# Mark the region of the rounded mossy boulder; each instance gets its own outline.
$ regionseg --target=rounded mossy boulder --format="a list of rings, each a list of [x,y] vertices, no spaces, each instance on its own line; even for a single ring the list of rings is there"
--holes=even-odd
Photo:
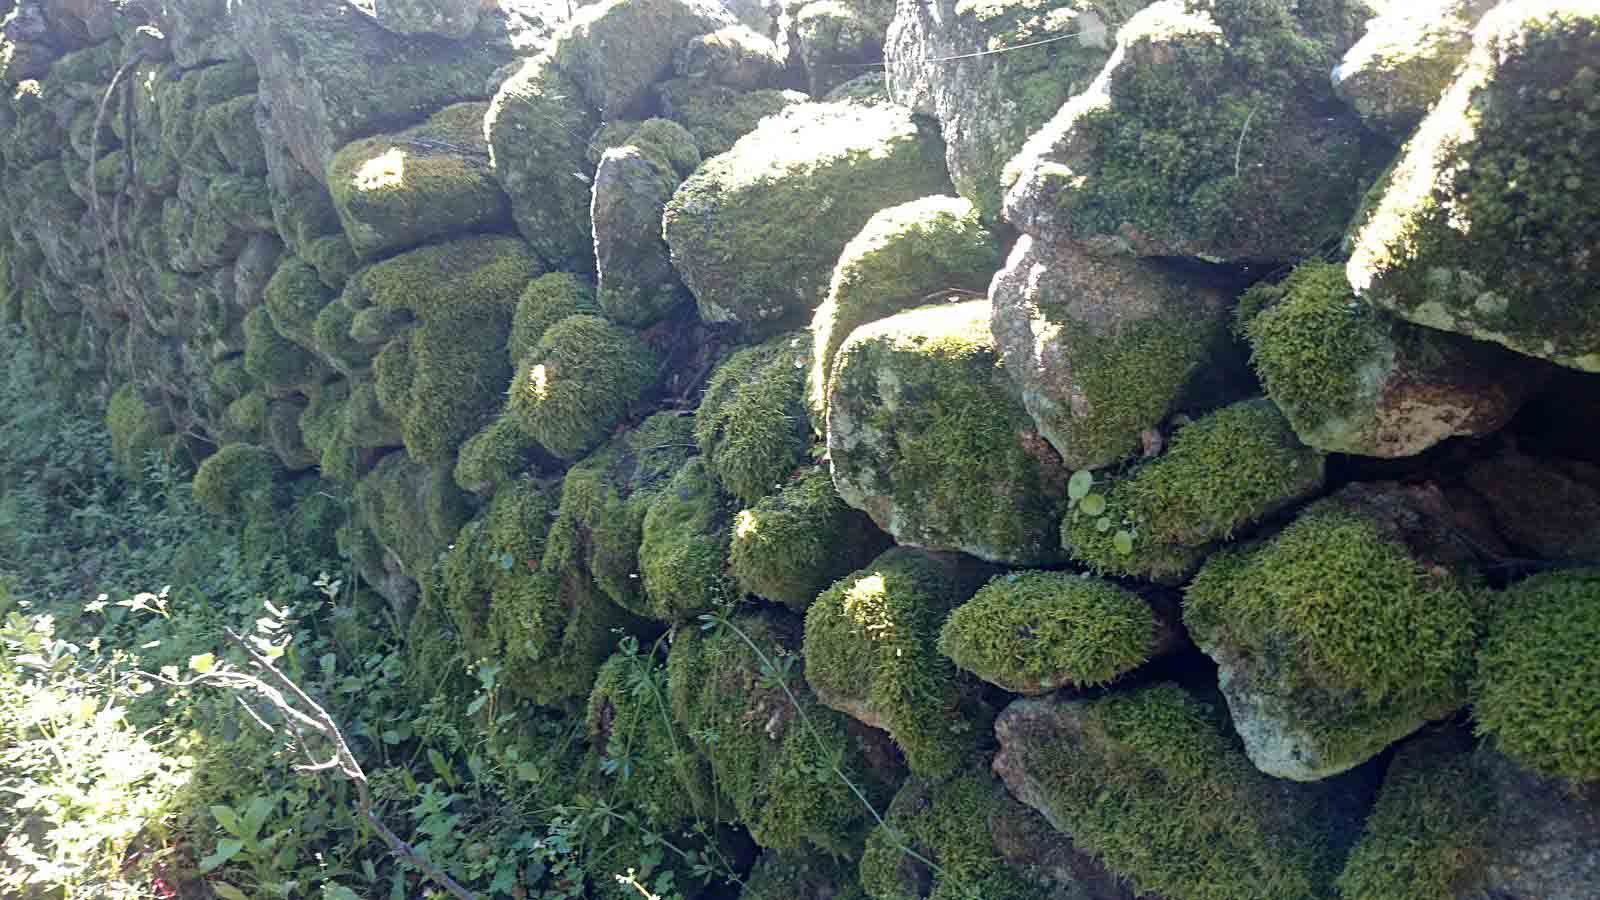
[[[1346,52],[1331,74],[1336,93],[1354,109],[1366,125],[1402,144],[1452,82],[1458,67],[1472,47],[1472,28],[1494,0],[1430,0],[1422,4],[1388,9],[1368,22],[1364,36]]]
[[[995,572],[994,568],[959,555],[893,548],[823,592],[806,611],[804,651],[806,680],[821,702],[868,725],[887,731],[903,752],[911,772],[931,777],[947,776],[987,745],[993,712],[981,698],[978,683],[960,671],[938,649],[939,631],[946,617]]]
[[[1024,232],[1053,241],[1105,239],[1127,243],[1140,256],[1188,256],[1215,261],[1296,259],[1312,255],[1341,236],[1366,185],[1392,152],[1389,143],[1373,135],[1335,99],[1327,76],[1370,11],[1360,2],[1334,2],[1303,10],[1288,2],[1219,0],[1206,4],[1162,2],[1146,6],[1119,27],[1116,50],[1092,86],[1071,99],[1030,139],[1003,172],[1005,218]]]
[[[775,851],[768,850],[762,853],[745,879],[740,895],[741,900],[794,900],[798,898],[826,898],[830,900],[868,900],[859,885],[855,866],[848,861],[814,853]]]
[[[1111,582],[1067,572],[1024,571],[997,576],[951,613],[941,629],[938,649],[961,669],[1013,693],[1039,695],[1067,685],[1087,687],[1110,683],[1173,645],[1174,624],[1159,617],[1144,598]]]
[[[653,117],[603,151],[595,171],[591,211],[598,279],[597,300],[607,319],[642,329],[674,314],[693,300],[676,273],[661,231],[662,210],[684,178],[701,162],[693,138],[680,124]]]
[[[639,112],[650,103],[650,87],[671,71],[676,54],[693,39],[735,24],[733,18],[719,4],[687,0],[605,0],[582,8],[558,33],[550,51],[556,66],[571,76],[585,99],[607,121],[639,117]]]
[[[834,268],[826,299],[816,310],[810,328],[813,340],[807,397],[818,416],[826,407],[827,381],[837,349],[856,327],[922,304],[941,294],[983,294],[1001,261],[996,240],[969,201],[947,196],[931,196],[877,211],[844,248]]]
[[[277,330],[266,307],[258,305],[245,316],[243,327],[246,342],[244,356],[246,369],[266,390],[277,393],[310,388],[320,381],[324,372],[323,366],[311,351],[286,337]]]
[[[725,153],[707,160],[676,192],[663,215],[663,230],[682,278],[696,298],[702,320],[734,323],[750,337],[760,338],[806,324],[827,291],[829,275],[843,248],[878,209],[948,190],[941,143],[934,129],[896,105],[800,104],[768,118]]]
[[[834,366],[827,421],[827,443],[835,486],[846,503],[864,511],[899,543],[938,550],[959,550],[987,560],[1018,565],[1044,564],[1061,558],[1059,523],[1064,506],[1066,474],[1050,445],[1040,436],[1024,408],[1014,400],[989,328],[990,304],[984,300],[921,307],[857,328],[841,348]]]
[[[329,303],[321,310],[312,326],[312,334],[316,351],[338,371],[348,376],[367,368],[375,354],[374,346],[352,338],[352,329],[358,313],[340,298]]]
[[[111,440],[111,455],[124,477],[135,483],[143,481],[150,453],[162,453],[167,445],[167,428],[164,414],[156,407],[146,403],[137,385],[128,382],[114,392],[106,408],[105,424]]]
[[[507,345],[511,365],[515,367],[538,347],[539,340],[550,327],[568,316],[580,314],[601,315],[593,285],[580,275],[568,272],[550,272],[530,281],[518,300]]]
[[[307,349],[316,347],[314,327],[319,314],[338,295],[324,284],[315,269],[295,255],[285,255],[266,287],[264,294],[264,304],[275,328],[282,335]]]
[[[643,520],[639,553],[639,573],[651,617],[666,622],[684,621],[726,603],[734,597],[725,570],[730,535],[728,501],[712,478],[702,457],[689,459],[650,503]]]
[[[1253,365],[1270,397],[1283,411],[1303,441],[1322,450],[1381,457],[1415,455],[1452,436],[1484,435],[1501,429],[1544,381],[1538,365],[1492,345],[1402,321],[1356,297],[1348,284],[1344,267],[1314,260],[1298,266],[1282,284],[1257,284],[1241,298],[1238,327],[1250,341]]]
[[[1377,802],[1337,880],[1338,895],[1345,900],[1433,900],[1459,897],[1480,878],[1482,868],[1491,859],[1492,828],[1497,812],[1492,785],[1473,760],[1473,744],[1462,732],[1448,728],[1415,739],[1400,749],[1386,771]]]
[[[1600,123],[1595,114],[1600,71],[1592,62],[1600,49],[1600,14],[1588,3],[1547,0],[1531,4],[1501,4],[1478,23],[1465,61],[1376,190],[1377,197],[1356,227],[1347,273],[1357,296],[1416,324],[1461,334],[1583,371],[1600,372],[1600,305],[1572,300],[1600,292],[1600,273],[1589,260],[1600,233],[1593,211],[1600,202]]]
[[[511,202],[493,175],[483,125],[488,103],[461,103],[445,107],[419,125],[399,132],[363,138],[341,148],[327,168],[327,184],[344,230],[357,256],[371,259],[438,237],[463,232],[495,230],[511,224]]]
[[[282,465],[273,450],[257,445],[237,443],[224,446],[201,463],[192,480],[193,497],[199,505],[213,514],[228,518],[270,516],[279,498],[277,483],[283,472]]]
[[[528,283],[544,271],[526,243],[512,236],[476,235],[421,247],[376,263],[361,272],[346,288],[345,299],[357,310],[372,306],[395,310],[408,310],[418,319],[425,320],[488,307],[506,310],[508,316]]]
[[[839,496],[826,465],[808,467],[775,492],[735,514],[729,557],[730,573],[741,590],[802,613],[833,581],[862,566],[887,548],[891,540],[876,529],[864,514],[848,506]]]
[[[565,476],[557,519],[552,526],[543,566],[552,572],[574,568],[588,573],[607,596],[625,609],[648,616],[650,608],[641,584],[639,555],[645,518],[653,499],[666,490],[674,475],[693,454],[692,418],[671,413],[658,413],[575,464]]]
[[[695,438],[719,484],[740,500],[751,505],[776,490],[806,459],[812,442],[802,398],[806,343],[799,335],[782,335],[763,344],[736,351],[717,367],[707,384],[695,420]]]
[[[1270,401],[1260,398],[1232,404],[1178,429],[1165,453],[1121,476],[1096,478],[1086,473],[1076,476],[1088,490],[1072,503],[1063,525],[1063,545],[1075,559],[1102,574],[1141,577],[1163,582],[1179,581],[1193,572],[1211,546],[1319,491],[1324,483],[1323,454],[1302,445],[1284,417]]]
[[[1139,893],[1199,900],[1316,900],[1328,897],[1334,869],[1365,808],[1364,792],[1355,784],[1300,785],[1271,778],[1254,769],[1240,749],[1221,704],[1201,700],[1170,681],[1081,701],[1060,697],[1016,700],[998,718],[995,730],[1002,749],[992,765],[1015,797],[1040,812],[1081,851],[1092,854]]]
[[[1262,771],[1280,778],[1315,780],[1356,767],[1428,721],[1448,715],[1465,704],[1474,653],[1482,628],[1482,595],[1464,573],[1472,560],[1464,546],[1451,540],[1438,512],[1445,502],[1434,487],[1363,482],[1305,508],[1292,524],[1264,543],[1220,551],[1210,557],[1186,590],[1184,621],[1197,646],[1218,662],[1220,683],[1249,756]]]
[[[686,629],[675,636],[668,658],[669,694],[674,717],[709,764],[731,820],[742,821],[758,844],[766,848],[819,850],[845,857],[857,854],[871,821],[862,799],[880,809],[889,798],[897,771],[881,768],[894,756],[878,735],[816,702],[798,670],[799,623],[780,613],[739,615],[712,629]]]
[[[1516,762],[1542,774],[1583,782],[1600,781],[1600,659],[1593,650],[1600,637],[1600,568],[1541,573],[1517,583],[1505,592],[1479,657],[1473,693],[1473,711],[1479,732],[1491,739],[1495,747]]]
[[[498,486],[531,468],[539,455],[539,445],[521,429],[515,421],[502,415],[463,443],[458,453],[453,474],[458,485],[464,490],[482,495],[491,495]]]
[[[470,517],[470,508],[466,498],[450,480],[449,473],[414,461],[403,450],[386,454],[355,486],[354,500],[359,520],[363,522],[388,563],[407,578],[417,582],[431,570],[439,554],[449,546],[462,526]]]
[[[1017,243],[990,290],[993,335],[1015,392],[1045,438],[1071,469],[1097,469],[1125,459],[1143,446],[1145,434],[1226,369],[1234,356],[1227,340],[1227,296],[1213,285],[1156,261],[1141,259],[1114,243],[1047,242],[1024,235]]]
[[[715,791],[706,762],[698,754],[689,737],[671,715],[666,665],[653,654],[631,647],[613,654],[600,668],[588,698],[585,725],[586,734],[611,787],[611,802],[636,809],[650,825],[672,827],[691,817],[711,818],[715,813]]]
[[[682,125],[692,134],[703,157],[708,158],[727,152],[743,136],[753,131],[762,120],[792,106],[808,103],[812,99],[800,91],[769,88],[745,91],[701,78],[686,77],[667,80],[657,85],[656,90],[661,99],[664,116]]]
[[[591,314],[571,315],[546,329],[535,350],[523,360],[511,384],[508,413],[537,441],[557,457],[575,459],[605,439],[637,403],[656,385],[661,373],[660,356],[633,331]]]

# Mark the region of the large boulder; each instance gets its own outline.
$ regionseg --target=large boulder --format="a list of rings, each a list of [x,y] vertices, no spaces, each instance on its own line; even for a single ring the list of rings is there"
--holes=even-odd
[[[1066,470],[1019,403],[1012,399],[988,325],[989,306],[984,300],[920,307],[858,328],[840,348],[834,370],[826,431],[835,484],[846,503],[864,511],[899,543],[929,549],[959,550],[987,560],[1022,565],[1059,560],[1059,521],[1065,498]]]
[[[516,224],[527,241],[551,269],[569,268],[582,271],[593,269],[592,233],[590,229],[591,167],[587,160],[588,142],[599,122],[596,112],[582,100],[577,84],[556,65],[548,53],[526,61],[515,73],[501,83],[484,122],[494,173],[511,199]]]
[[[780,489],[792,473],[808,461],[812,440],[801,399],[808,342],[798,335],[781,335],[762,344],[738,350],[716,367],[707,383],[696,416],[696,441],[713,474],[726,490],[748,505]]]
[[[1583,460],[1530,455],[1509,444],[1500,453],[1473,463],[1465,472],[1465,484],[1486,501],[1499,533],[1516,549],[1535,558],[1575,562],[1600,561],[1600,465]]]
[[[573,79],[587,104],[605,121],[639,118],[650,98],[649,87],[671,73],[676,55],[691,39],[736,24],[732,16],[713,0],[605,0],[582,8],[559,31],[551,48],[554,64]]]
[[[1486,750],[1474,751],[1468,737],[1455,729],[1442,729],[1405,745],[1389,767],[1372,813],[1337,882],[1340,896],[1349,900],[1387,900],[1404,897],[1480,900],[1497,897],[1506,900],[1581,900],[1600,890],[1600,795],[1592,786],[1576,787],[1560,779],[1542,777],[1519,767],[1502,755]]]
[[[1241,327],[1252,346],[1251,362],[1271,398],[1285,413],[1302,441],[1323,451],[1391,458],[1418,454],[1450,437],[1489,434],[1506,425],[1528,397],[1545,382],[1547,368],[1493,345],[1426,328],[1414,327],[1353,296],[1343,266],[1313,260],[1298,266],[1282,284],[1254,286],[1241,305]]]
[[[673,268],[661,230],[662,211],[681,181],[701,162],[692,135],[670,120],[653,119],[640,126],[629,138],[605,150],[596,169],[592,191],[591,215],[598,282],[598,303],[609,319],[622,324],[645,328],[692,301]]]
[[[1354,768],[1428,722],[1448,715],[1463,706],[1486,601],[1463,572],[1474,561],[1445,499],[1437,487],[1375,483],[1353,485],[1305,509],[1293,523],[1265,543],[1214,553],[1186,590],[1184,620],[1196,644],[1218,663],[1220,684],[1251,762],[1268,775],[1300,781],[1318,780]]]
[[[1005,218],[1027,233],[1052,239],[1120,238],[1142,255],[1191,256],[1212,260],[1286,260],[1312,255],[1343,233],[1366,182],[1390,151],[1336,104],[1327,75],[1364,15],[1364,3],[1339,0],[1310,9],[1285,1],[1224,0],[1204,5],[1162,0],[1133,15],[1118,32],[1116,50],[1093,85],[1067,102],[1027,143],[1005,172]]]
[[[881,62],[886,32],[895,12],[893,0],[791,0],[785,4],[786,14],[781,25],[792,54],[800,63],[805,73],[808,92],[814,97],[822,97],[835,88]]]
[[[372,258],[410,247],[429,239],[458,232],[494,230],[511,224],[511,204],[490,170],[488,148],[482,133],[486,103],[459,103],[446,108],[418,126],[392,134],[364,138],[343,147],[333,158],[326,179],[345,231],[357,256]]]
[[[840,104],[801,104],[768,118],[725,153],[707,160],[678,190],[664,212],[664,234],[680,273],[697,300],[700,314],[705,321],[733,323],[751,337],[761,337],[806,324],[826,292],[832,267],[846,244],[878,209],[948,190],[941,143],[935,131],[899,106]]]
[[[1356,231],[1347,270],[1351,284],[1363,299],[1415,323],[1505,345],[1515,351],[1585,371],[1600,371],[1600,305],[1588,300],[1600,293],[1600,267],[1592,250],[1600,240],[1600,223],[1591,213],[1600,201],[1600,141],[1592,107],[1600,72],[1591,62],[1600,51],[1600,14],[1587,2],[1543,1],[1501,5],[1480,22],[1464,67],[1389,171]]]
[[[1227,356],[1226,295],[1108,243],[1048,242],[1024,235],[990,288],[993,334],[1016,393],[1043,435],[1071,469],[1094,469],[1115,463],[1141,448],[1143,431],[1155,427],[1180,406],[1189,387],[1222,366]]]
[[[1192,696],[1174,683],[1158,683],[1089,700],[1025,699],[1013,702],[999,717],[995,729],[1002,749],[992,766],[1015,797],[1037,810],[1078,848],[1096,857],[1137,891],[1193,900],[1308,900],[1330,896],[1328,879],[1370,795],[1359,780],[1313,787],[1272,779],[1252,768],[1229,730],[1227,716],[1220,704]]]
[[[1364,123],[1399,143],[1405,140],[1451,83],[1457,68],[1472,47],[1472,29],[1482,15],[1496,4],[1497,0],[1429,0],[1401,5],[1396,3],[1368,22],[1364,36],[1347,51],[1331,75],[1336,92],[1358,113]]]
[[[991,221],[1000,213],[1002,169],[1029,137],[1070,98],[1088,88],[1112,53],[1118,26],[1150,0],[1098,0],[1094,2],[1013,2],[971,4],[950,0],[898,3],[884,49],[889,94],[895,102],[939,119],[947,146],[947,163],[955,189]],[[1027,46],[1045,40],[1049,45]]]
[[[949,613],[973,594],[996,569],[957,555],[894,548],[825,590],[806,611],[804,651],[806,680],[822,703],[852,716],[863,723],[887,731],[904,754],[908,768],[915,774],[938,778],[949,776],[988,744],[994,710],[982,700],[979,681],[959,670],[938,649],[939,629]]]

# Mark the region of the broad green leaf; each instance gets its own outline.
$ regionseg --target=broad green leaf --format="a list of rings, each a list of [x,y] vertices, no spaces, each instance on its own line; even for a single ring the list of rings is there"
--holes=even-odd
[[[253,798],[244,817],[245,834],[240,835],[249,841],[254,841],[260,833],[262,827],[272,812],[276,804],[270,798],[259,796]]]
[[[219,842],[216,852],[201,859],[199,863],[199,871],[204,872],[210,872],[229,861],[243,849],[243,842],[235,839],[224,839]]]
[[[1116,533],[1113,538],[1113,544],[1114,548],[1119,554],[1128,555],[1132,553],[1134,548],[1134,537],[1132,533],[1126,530],[1121,530]]]
[[[219,825],[225,830],[236,837],[244,838],[245,830],[238,816],[231,807],[219,805],[212,805],[209,810]]]
[[[1106,508],[1106,500],[1104,495],[1092,492],[1081,499],[1080,507],[1086,516],[1097,517],[1103,514]]]
[[[238,888],[225,882],[217,881],[209,881],[208,883],[214,893],[225,900],[249,900],[248,895]]]
[[[1088,494],[1094,483],[1094,478],[1092,472],[1085,470],[1080,470],[1073,473],[1068,482],[1068,498],[1074,501],[1082,500]]]

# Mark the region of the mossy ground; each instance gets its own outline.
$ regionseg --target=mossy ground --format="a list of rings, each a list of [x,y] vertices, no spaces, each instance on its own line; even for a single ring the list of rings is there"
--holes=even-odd
[[[1536,575],[1508,588],[1478,659],[1473,706],[1478,730],[1515,761],[1538,772],[1579,782],[1600,781],[1600,676],[1593,647],[1600,638],[1600,569],[1582,569]]]
[[[939,650],[959,667],[1009,691],[1035,694],[1064,684],[1091,686],[1108,683],[1146,662],[1157,641],[1157,625],[1150,606],[1143,598],[1110,582],[1065,572],[1024,571],[996,577],[950,615],[940,631]]]

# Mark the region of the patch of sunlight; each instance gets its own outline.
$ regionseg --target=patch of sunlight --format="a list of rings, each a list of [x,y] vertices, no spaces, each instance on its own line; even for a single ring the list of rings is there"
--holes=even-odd
[[[404,187],[406,152],[398,147],[391,147],[388,151],[364,163],[355,174],[355,186],[358,191],[368,192]]]

